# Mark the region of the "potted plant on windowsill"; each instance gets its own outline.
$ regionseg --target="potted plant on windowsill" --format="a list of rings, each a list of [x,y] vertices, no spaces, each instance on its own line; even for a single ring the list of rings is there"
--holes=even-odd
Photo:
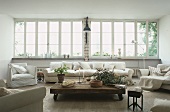
[[[65,73],[67,73],[67,69],[68,69],[65,64],[63,67],[60,67],[56,69],[54,69],[54,72],[56,72],[58,77],[58,83],[62,83],[64,80]]]

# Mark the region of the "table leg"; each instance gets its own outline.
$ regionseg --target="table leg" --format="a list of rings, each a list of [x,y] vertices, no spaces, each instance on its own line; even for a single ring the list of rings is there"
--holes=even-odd
[[[57,99],[58,94],[54,94],[53,98],[55,102]]]
[[[123,100],[123,98],[122,94],[118,94],[119,100]]]

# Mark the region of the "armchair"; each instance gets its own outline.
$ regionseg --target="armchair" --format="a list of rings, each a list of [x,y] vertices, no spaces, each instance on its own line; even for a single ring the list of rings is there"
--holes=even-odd
[[[37,70],[35,66],[27,65],[27,63],[10,63],[9,65],[9,69],[10,71],[8,75],[9,75],[7,79],[7,86],[13,88],[24,86],[29,85],[33,85],[37,84]]]

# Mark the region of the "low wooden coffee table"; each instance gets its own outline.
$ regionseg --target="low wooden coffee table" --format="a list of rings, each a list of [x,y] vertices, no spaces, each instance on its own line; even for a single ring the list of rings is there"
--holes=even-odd
[[[81,94],[89,93],[87,94],[91,93],[110,94],[118,94],[119,100],[123,100],[123,98],[122,94],[125,94],[126,88],[117,88],[108,86],[104,86],[103,84],[103,86],[98,88],[93,88],[89,86],[91,85],[87,84],[75,84],[75,86],[73,87],[67,88],[63,88],[60,84],[56,83],[55,85],[50,88],[50,94],[54,94],[53,100],[54,99],[56,102],[58,94],[74,94],[81,93],[79,94],[83,93]]]

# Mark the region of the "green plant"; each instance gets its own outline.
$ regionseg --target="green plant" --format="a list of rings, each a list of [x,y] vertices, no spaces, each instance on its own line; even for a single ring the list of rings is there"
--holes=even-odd
[[[67,73],[68,66],[67,68],[65,64],[63,67],[60,67],[56,69],[54,69],[54,73],[55,72],[59,74],[63,74]]]
[[[102,81],[104,85],[115,84],[126,84],[125,79],[124,81],[125,77],[126,76],[119,76],[115,75],[113,71],[105,70],[101,70],[103,71],[98,71],[93,74],[94,77],[95,75],[96,79],[97,80],[101,80]]]

